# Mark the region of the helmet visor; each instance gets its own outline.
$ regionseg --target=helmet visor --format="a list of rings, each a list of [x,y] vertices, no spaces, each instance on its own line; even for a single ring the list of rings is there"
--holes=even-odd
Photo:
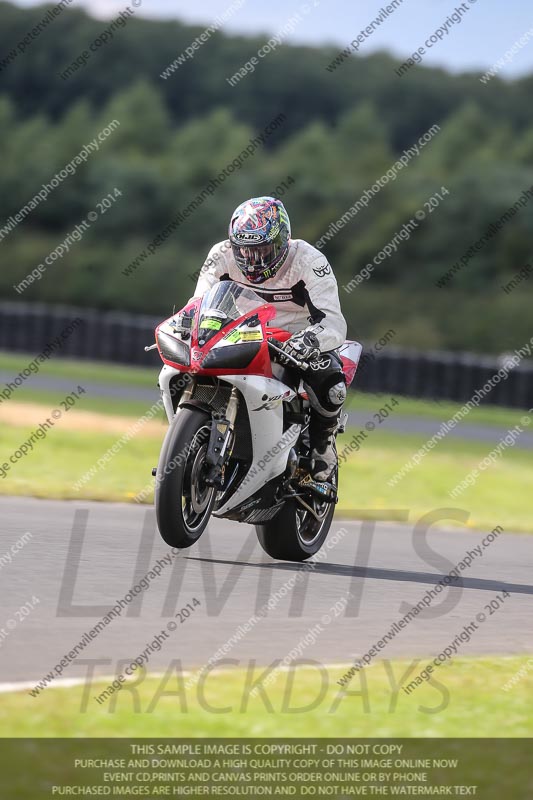
[[[236,263],[243,275],[249,280],[266,279],[270,276],[269,272],[277,263],[283,252],[283,248],[280,243],[275,242],[267,243],[263,245],[245,246],[237,244],[233,242],[232,247]]]

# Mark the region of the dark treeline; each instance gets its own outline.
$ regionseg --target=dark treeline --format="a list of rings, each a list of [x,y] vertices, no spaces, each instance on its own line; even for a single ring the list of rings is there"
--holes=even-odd
[[[480,82],[479,75],[450,76],[442,70],[415,68],[400,80],[393,71],[399,63],[385,54],[351,58],[332,72],[326,69],[339,49],[281,46],[233,87],[227,82],[269,37],[230,37],[217,32],[166,80],[159,76],[204,30],[171,22],[154,22],[131,16],[122,27],[117,23],[108,42],[91,52],[90,45],[112,25],[67,7],[32,40],[25,38],[53,6],[24,10],[0,2],[0,291],[2,298],[164,314],[193,294],[192,278],[212,243],[225,237],[230,211],[246,196],[274,192],[277,186],[291,215],[295,236],[321,242],[342,286],[353,285],[352,292],[340,291],[352,335],[369,340],[394,327],[397,345],[496,352],[520,346],[530,337],[533,243],[533,198],[523,194],[533,186],[533,80]],[[200,195],[201,199],[186,220],[177,216]],[[418,154],[412,149],[429,129],[433,132]],[[86,227],[81,224],[93,210],[99,216]],[[387,183],[376,192],[376,181],[389,172]],[[100,135],[99,147],[81,151]],[[277,117],[276,129],[265,135],[265,128]],[[365,280],[354,277],[371,264]],[[50,182],[69,165],[66,177]],[[402,235],[412,218],[418,225]],[[204,192],[222,174],[211,194]],[[337,232],[330,226],[345,216]],[[366,192],[367,206],[356,203]],[[34,273],[26,288],[19,283]],[[79,151],[87,161],[76,163]],[[14,216],[25,207],[21,221]]]

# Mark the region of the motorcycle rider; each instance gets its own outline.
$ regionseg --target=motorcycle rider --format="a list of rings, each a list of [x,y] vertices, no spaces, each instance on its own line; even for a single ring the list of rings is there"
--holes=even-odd
[[[335,351],[345,342],[347,326],[340,307],[337,284],[332,268],[323,254],[305,240],[291,238],[291,224],[286,210],[281,200],[265,196],[249,199],[237,207],[232,216],[229,227],[229,239],[213,246],[201,270],[194,296],[201,296],[219,280],[230,280],[252,289],[261,297],[276,307],[275,324],[293,334],[281,347],[287,353],[311,364],[302,375],[311,406],[310,436],[314,463],[312,477],[318,481],[328,481],[337,463],[334,434],[346,396],[346,383],[340,358]]]

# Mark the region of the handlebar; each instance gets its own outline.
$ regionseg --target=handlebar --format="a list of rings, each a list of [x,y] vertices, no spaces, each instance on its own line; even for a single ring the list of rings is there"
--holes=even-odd
[[[294,357],[287,353],[278,346],[277,340],[273,339],[268,339],[268,346],[275,352],[282,355],[284,360],[292,362],[295,366],[301,369],[306,370],[310,368],[308,362],[298,359]]]

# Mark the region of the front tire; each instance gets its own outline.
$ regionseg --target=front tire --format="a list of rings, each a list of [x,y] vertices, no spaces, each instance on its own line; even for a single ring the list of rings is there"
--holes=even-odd
[[[303,562],[319,551],[328,535],[335,511],[335,503],[316,504],[315,509],[322,507],[323,515],[320,523],[295,500],[287,500],[285,506],[273,520],[262,525],[255,525],[256,533],[260,544],[264,551],[274,559],[298,562]],[[331,479],[337,484],[337,469]]]
[[[176,414],[167,432],[162,448],[156,476],[155,503],[158,527],[163,540],[170,546],[182,549],[190,547],[197,541],[207,526],[216,498],[216,489],[205,484],[204,480],[206,468],[205,460],[211,429],[211,419],[208,413],[196,408],[180,408]]]

